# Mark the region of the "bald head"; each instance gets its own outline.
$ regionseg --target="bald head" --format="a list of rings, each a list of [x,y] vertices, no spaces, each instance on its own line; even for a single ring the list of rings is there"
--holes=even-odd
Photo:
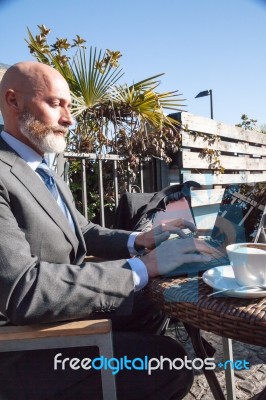
[[[59,81],[67,87],[67,83],[59,72],[50,66],[37,62],[20,62],[10,67],[4,75],[0,84],[0,105],[3,115],[5,114],[6,106],[6,99],[5,97],[8,90],[12,90],[17,93],[24,96],[26,99],[39,93],[43,93],[44,90],[50,90],[52,82]]]
[[[4,75],[0,84],[0,107],[4,121],[4,128],[7,132],[31,146],[29,134],[37,136],[45,136],[45,132],[49,131],[56,135],[64,133],[68,126],[73,123],[70,113],[71,96],[67,82],[59,72],[50,66],[37,62],[20,62],[9,68]],[[25,120],[25,116],[28,122],[30,117],[30,121],[35,121],[35,125],[30,125],[35,133],[28,133],[28,138],[25,139],[25,135],[21,129],[21,122]],[[41,129],[42,135],[36,127],[36,122]],[[33,145],[36,150],[36,143]]]

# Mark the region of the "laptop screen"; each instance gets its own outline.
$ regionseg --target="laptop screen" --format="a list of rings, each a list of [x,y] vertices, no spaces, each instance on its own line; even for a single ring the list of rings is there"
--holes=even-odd
[[[177,201],[173,201],[169,202],[166,206],[166,210],[157,212],[156,213],[153,219],[153,227],[154,227],[160,224],[166,223],[172,220],[176,219],[181,218],[185,219],[194,224],[194,220],[187,200],[183,197]]]
[[[261,183],[236,184],[226,187],[223,196],[213,230],[211,236],[212,239],[219,242],[222,248],[231,243],[246,242],[254,242],[256,239],[259,227],[260,227],[266,204],[266,182],[259,182]]]

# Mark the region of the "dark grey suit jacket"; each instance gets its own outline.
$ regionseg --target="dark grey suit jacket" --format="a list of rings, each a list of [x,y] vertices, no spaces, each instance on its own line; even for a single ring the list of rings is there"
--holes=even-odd
[[[70,211],[75,224],[76,235],[72,230],[57,204],[43,183],[32,169],[0,137],[0,310],[12,323],[21,324],[66,320],[84,318],[102,313],[130,314],[133,305],[134,291],[132,272],[125,258],[129,257],[127,246],[129,232],[118,230],[109,230],[88,222],[75,208],[73,198],[67,186],[60,178],[56,178],[58,186]],[[119,259],[121,260],[96,263],[83,263],[84,255],[93,255],[109,260]]]

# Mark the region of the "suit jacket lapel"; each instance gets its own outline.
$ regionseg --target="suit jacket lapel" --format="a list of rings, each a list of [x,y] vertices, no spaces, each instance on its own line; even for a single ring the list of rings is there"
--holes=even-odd
[[[40,178],[36,174],[16,152],[0,137],[0,158],[6,163],[11,166],[11,171],[28,190],[40,205],[62,230],[75,249],[75,255],[78,249],[81,256],[86,253],[86,245],[76,217],[75,208],[71,200],[71,198],[67,190],[60,180],[56,179],[59,189],[62,194],[72,216],[76,230],[76,233],[73,232],[65,216],[64,216],[55,200],[49,192]],[[79,244],[79,249],[77,248]]]
[[[31,168],[28,167],[24,160],[19,157],[17,157],[11,169],[11,171],[20,181],[27,189],[41,206],[54,221],[62,230],[70,241],[76,248],[76,237],[69,224],[66,218],[60,209],[56,201],[51,194],[42,181]]]

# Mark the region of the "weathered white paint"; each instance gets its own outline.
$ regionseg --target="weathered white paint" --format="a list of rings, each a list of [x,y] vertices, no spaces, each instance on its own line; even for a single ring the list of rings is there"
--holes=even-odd
[[[253,131],[247,131],[241,128],[231,125],[226,124],[218,121],[200,116],[196,116],[189,113],[182,112],[181,115],[181,125],[190,131],[200,132],[212,135],[217,135],[223,138],[228,138],[238,140],[242,140],[247,142],[261,144],[266,145],[266,135],[259,132]]]
[[[207,118],[186,113],[181,113],[182,135],[182,149],[179,160],[180,161],[179,168],[181,174],[180,181],[185,182],[191,180],[199,183],[204,187],[200,190],[192,191],[192,204],[199,229],[212,229],[224,191],[224,187],[229,184],[240,183],[262,182],[266,180],[266,135],[256,131],[246,131],[238,127],[229,125]],[[202,149],[206,148],[216,150],[220,152],[219,158],[221,165],[225,170],[225,173],[219,173],[219,171],[215,171],[215,164],[211,165],[207,159],[202,157]],[[196,133],[206,133],[208,140],[202,137]],[[215,139],[214,135],[220,138],[210,143],[209,139]]]

